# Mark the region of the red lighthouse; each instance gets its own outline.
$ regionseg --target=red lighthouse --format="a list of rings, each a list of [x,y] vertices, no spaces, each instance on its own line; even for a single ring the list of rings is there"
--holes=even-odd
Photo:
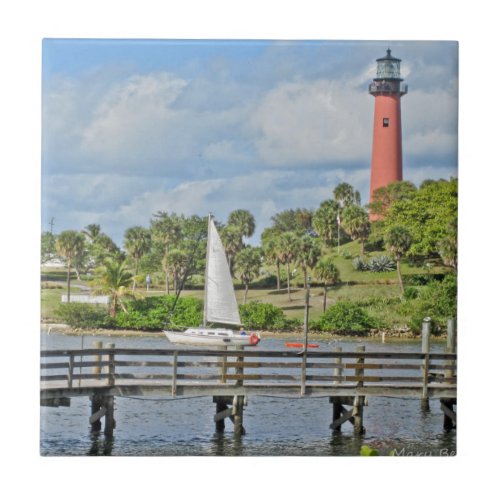
[[[387,53],[385,57],[377,59],[377,75],[369,86],[369,93],[375,97],[375,103],[372,152],[370,194],[370,202],[372,201],[373,193],[376,189],[386,186],[391,183],[402,180],[402,143],[400,98],[407,93],[408,87],[402,83],[403,79],[400,76],[400,60],[391,55],[391,50],[387,48]]]

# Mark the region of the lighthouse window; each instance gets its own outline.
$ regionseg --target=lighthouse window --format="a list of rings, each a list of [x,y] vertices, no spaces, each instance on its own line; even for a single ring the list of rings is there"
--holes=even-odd
[[[383,118],[383,127],[388,127],[389,125],[389,118]]]

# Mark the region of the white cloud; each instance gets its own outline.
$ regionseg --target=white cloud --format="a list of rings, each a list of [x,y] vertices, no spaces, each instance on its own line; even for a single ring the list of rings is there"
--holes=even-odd
[[[304,163],[309,164],[358,160],[369,155],[371,132],[371,121],[370,116],[372,104],[368,96],[361,96],[351,84],[325,80],[318,80],[311,82],[293,82],[283,83],[270,90],[265,96],[252,115],[251,122],[257,136],[256,147],[262,160],[273,166],[284,166]]]

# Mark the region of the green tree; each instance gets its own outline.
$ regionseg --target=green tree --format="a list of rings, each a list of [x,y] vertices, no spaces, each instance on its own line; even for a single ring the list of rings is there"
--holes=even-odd
[[[166,273],[171,273],[173,278],[174,286],[174,292],[177,293],[179,285],[179,280],[186,271],[187,261],[188,263],[188,257],[184,251],[177,249],[172,249],[167,255],[166,253],[162,262],[163,266]]]
[[[340,274],[338,268],[336,267],[334,259],[332,255],[328,255],[320,259],[316,265],[314,272],[315,276],[318,280],[322,281],[324,286],[323,307],[323,314],[326,309],[327,294],[328,290],[328,285],[334,285],[339,282]]]
[[[134,297],[134,294],[130,291],[130,286],[133,282],[133,275],[127,269],[126,262],[124,259],[118,260],[107,259],[96,271],[96,277],[93,283],[95,287],[94,292],[107,294],[111,296],[110,311],[110,315],[114,318],[116,315],[118,305],[120,305],[123,311],[126,312],[122,299],[126,297]]]
[[[410,232],[412,239],[412,246],[407,254],[412,257],[433,257],[438,256],[439,242],[447,236],[450,222],[456,225],[458,206],[458,183],[455,178],[448,181],[427,181],[409,198],[395,202],[389,209],[383,222],[386,229],[392,226],[403,226]]]
[[[238,252],[242,249],[243,245],[241,234],[240,230],[234,226],[228,225],[223,228],[220,234],[221,238],[226,254],[230,271],[233,278],[234,276],[234,259]]]
[[[101,229],[100,225],[96,224],[90,224],[86,226],[82,232],[86,237],[90,243],[94,242],[97,237],[101,234]]]
[[[342,208],[345,208],[355,204],[360,206],[361,200],[359,191],[355,191],[353,187],[349,183],[343,182],[336,186],[334,190],[333,189],[334,200],[338,202]]]
[[[308,269],[314,268],[321,254],[321,248],[318,240],[308,235],[305,235],[298,239],[295,257],[295,261],[302,269],[304,281],[304,289],[307,289],[308,275]]]
[[[342,219],[341,224],[348,235],[354,240],[358,240],[361,244],[361,253],[364,254],[364,247],[370,233],[370,225],[368,213],[361,207],[357,205],[350,205],[345,208],[342,213]]]
[[[303,208],[297,209],[289,209],[275,214],[271,219],[273,223],[272,228],[278,233],[282,233],[291,231],[300,234],[304,234],[312,229],[312,223],[313,211]]]
[[[337,243],[338,229],[338,225],[337,216],[340,211],[340,204],[333,200],[324,200],[314,214],[312,220],[312,224],[314,229],[319,235],[326,245],[332,246],[335,243]]]
[[[243,304],[246,304],[249,286],[249,283],[259,276],[261,264],[262,253],[260,248],[247,246],[239,252],[235,261],[235,265],[239,279],[245,284],[245,291]]]
[[[239,209],[231,212],[228,217],[227,225],[237,228],[241,236],[242,244],[243,242],[243,237],[249,238],[254,234],[255,230],[255,220],[253,215],[249,211],[241,209]]]
[[[159,212],[153,215],[154,218],[151,222],[152,243],[157,243],[161,246],[162,263],[164,262],[172,248],[179,244],[182,238],[182,219],[174,213],[170,214],[166,212]],[[167,295],[170,291],[169,272],[163,265],[165,272],[165,282]]]
[[[298,239],[295,233],[290,231],[282,234],[278,237],[277,244],[279,257],[282,262],[286,264],[287,278],[287,284],[288,300],[291,301],[290,288],[290,264],[295,260],[297,251]]]
[[[395,202],[405,200],[411,199],[411,198],[417,190],[414,184],[408,181],[398,181],[377,189],[373,193],[371,202],[369,205],[370,214],[377,216],[379,218],[384,218],[386,215],[389,209]]]
[[[451,267],[455,272],[457,269],[458,250],[457,243],[457,220],[452,220],[448,225],[447,231],[445,235],[438,243],[438,251],[441,258],[445,266]]]
[[[52,232],[46,231],[41,233],[41,263],[44,264],[54,258],[56,251],[56,237]]]
[[[412,244],[411,235],[407,229],[401,226],[392,226],[387,231],[384,240],[388,251],[393,254],[396,260],[397,270],[400,287],[402,296],[404,293],[404,289],[400,266],[401,258],[406,255]]]
[[[135,263],[135,275],[133,285],[133,291],[136,287],[136,278],[138,274],[139,266],[139,262],[142,256],[150,250],[151,246],[151,233],[147,229],[140,226],[135,226],[126,230],[124,237],[124,245],[130,257]]]
[[[66,261],[67,269],[67,300],[70,304],[70,293],[71,269],[73,262],[76,261],[83,251],[85,242],[84,237],[81,233],[73,230],[66,230],[59,234],[56,240],[56,250],[59,256]]]
[[[279,249],[278,235],[268,231],[264,231],[261,236],[262,246],[265,258],[268,263],[272,265],[276,266],[276,270],[277,288],[278,292],[281,288],[280,273],[280,268],[282,263],[281,256]]]

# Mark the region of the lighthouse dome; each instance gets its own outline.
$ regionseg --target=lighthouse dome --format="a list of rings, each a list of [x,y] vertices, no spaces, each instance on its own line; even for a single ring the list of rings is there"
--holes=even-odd
[[[400,77],[400,64],[401,60],[392,56],[391,54],[391,50],[387,48],[387,53],[385,57],[377,59],[377,78],[374,80],[402,80]]]

